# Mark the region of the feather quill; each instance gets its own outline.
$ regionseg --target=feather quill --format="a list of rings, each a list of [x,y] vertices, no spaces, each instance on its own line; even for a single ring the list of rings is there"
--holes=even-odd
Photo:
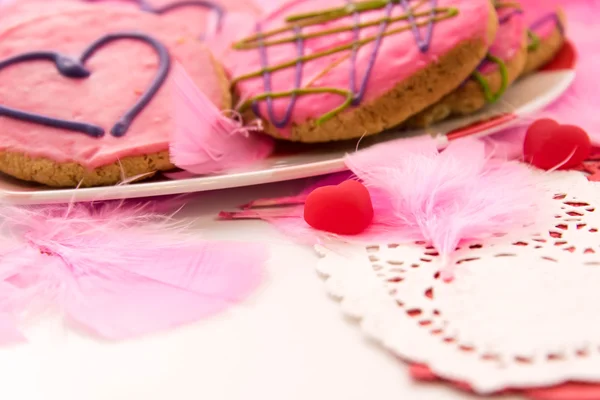
[[[260,124],[254,126],[244,126],[239,115],[235,118],[227,118],[199,89],[181,65],[176,64],[173,69],[172,76],[173,82],[175,127],[170,143],[170,153],[173,163],[179,168],[197,175],[216,173],[243,167],[268,157],[272,152],[274,145],[273,140],[256,132],[260,131]]]
[[[52,305],[62,310],[68,322],[104,338],[118,340],[156,332],[199,320],[222,310],[250,295],[262,281],[264,264],[267,258],[266,247],[258,244],[208,241],[199,239],[186,233],[186,225],[175,222],[171,216],[155,212],[150,205],[138,203],[107,202],[92,204],[72,204],[68,206],[0,207],[4,237],[0,254],[0,343],[11,343],[24,338],[19,328],[23,318]]]

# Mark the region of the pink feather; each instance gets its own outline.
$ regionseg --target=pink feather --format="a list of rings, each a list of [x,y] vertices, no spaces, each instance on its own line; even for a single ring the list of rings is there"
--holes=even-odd
[[[537,194],[535,186],[536,180],[532,171],[524,165],[516,162],[501,161],[490,158],[482,141],[473,139],[462,139],[451,143],[443,152],[439,152],[433,142],[423,142],[421,147],[406,148],[389,143],[387,151],[395,155],[393,159],[382,159],[375,148],[347,156],[346,164],[368,187],[378,214],[388,226],[404,231],[408,235],[418,235],[431,244],[447,262],[443,272],[447,280],[452,277],[450,257],[462,240],[480,239],[530,221]]]
[[[199,89],[181,66],[176,64],[173,69],[172,75],[174,91],[174,104],[175,128],[170,144],[171,159],[176,166],[188,172],[199,175],[215,173],[244,167],[267,157],[271,154],[274,145],[273,140],[263,135],[257,134],[258,127],[244,126],[240,120],[227,118],[222,113]]]
[[[69,206],[46,206],[22,208],[6,206],[0,208],[0,216],[3,220],[3,229],[7,234],[0,252],[0,343],[11,343],[21,338],[20,322],[30,314],[50,306],[59,307],[65,314],[67,321],[99,336],[110,339],[124,339],[151,333],[194,322],[225,309],[249,296],[262,280],[262,268],[267,258],[266,246],[249,243],[204,241],[186,233],[184,225],[175,222],[170,216],[157,213],[148,205],[111,202],[96,204],[73,204]]]
[[[5,344],[10,345],[26,342],[26,339],[23,335],[17,328],[17,324],[15,320],[9,313],[4,313],[0,315],[0,342]]]
[[[438,142],[430,137],[421,137],[384,143],[346,156],[346,164],[354,174],[366,184],[372,199],[375,215],[373,223],[363,234],[338,239],[370,243],[383,240],[401,242],[424,240],[430,243],[445,259],[444,278],[451,279],[452,254],[462,240],[484,238],[510,228],[516,224],[526,223],[536,214],[531,212],[538,194],[535,187],[537,181],[533,171],[523,164],[493,158],[484,141],[475,139],[464,139],[451,143],[443,152],[438,151]],[[321,243],[332,238],[331,234],[317,231],[307,225],[303,218],[303,205],[307,191],[303,191],[300,195],[278,199],[261,200],[251,203],[243,211],[221,214],[222,219],[260,218],[268,221],[295,239],[304,243]],[[324,179],[310,188],[331,184],[335,176]]]

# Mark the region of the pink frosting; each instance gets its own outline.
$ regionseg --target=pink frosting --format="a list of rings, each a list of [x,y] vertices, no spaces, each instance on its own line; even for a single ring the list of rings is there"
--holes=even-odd
[[[198,37],[214,29],[216,20],[215,15],[210,9],[196,6],[185,6],[160,15],[160,18],[167,22],[188,30]],[[252,19],[258,14],[259,10],[250,0],[207,0],[210,2],[221,6],[226,10],[225,19],[234,14],[243,14],[247,18]],[[140,9],[134,0],[60,0],[61,2],[82,3],[95,3],[99,5],[106,5],[113,6],[117,4],[135,9]],[[20,5],[35,4],[38,6],[53,8],[56,0],[14,0],[11,5]],[[182,0],[149,0],[148,3],[152,6],[157,8],[169,5]]]
[[[460,10],[458,15],[435,24],[430,49],[423,54],[418,48],[413,34],[409,31],[385,37],[382,41],[368,84],[363,101],[367,102],[383,95],[400,82],[432,63],[465,40],[476,38],[486,38],[489,16],[493,9],[489,0],[438,0],[438,7],[455,7]],[[301,87],[332,87],[347,90],[350,86],[350,73],[351,69],[350,52],[345,51],[304,63]],[[312,94],[299,97],[291,117],[293,123],[299,124],[311,118],[319,117],[343,103],[343,97],[333,94]],[[286,15],[312,12],[323,8],[342,7],[347,5],[347,0],[298,0],[285,6],[265,19],[263,23],[263,31],[275,29],[283,26]],[[254,50],[233,51],[227,55],[225,62],[233,78],[262,69],[258,52]],[[349,31],[334,35],[306,40],[304,46],[306,55],[353,42],[353,33]],[[270,66],[295,59],[298,51],[294,43],[267,47],[267,54]],[[273,91],[287,91],[292,89],[296,70],[292,67],[272,73],[271,78]],[[265,90],[262,77],[241,81],[237,86],[241,98],[246,99],[262,94]],[[357,86],[361,82],[366,70],[374,43],[370,42],[357,52],[356,73]],[[304,31],[308,32],[353,24],[353,17],[345,17]],[[279,119],[283,116],[290,100],[285,98],[274,100],[274,115]],[[361,14],[361,21],[378,20],[384,15],[383,9]],[[379,27],[361,29],[361,38],[375,35]],[[395,5],[392,17],[404,14],[403,7]],[[266,102],[260,102],[261,115],[266,116]],[[391,25],[388,30],[402,26],[402,21]],[[427,31],[424,27],[420,29],[424,38]],[[428,2],[421,10],[429,10]],[[289,131],[289,125],[282,132]]]
[[[499,58],[504,61],[510,61],[516,56],[523,47],[527,39],[525,34],[527,27],[522,13],[515,13],[513,8],[506,7],[498,9],[498,15],[501,22],[496,38],[489,51],[489,53]],[[511,17],[503,22],[503,18],[509,16]],[[494,64],[486,64],[489,65],[496,65]]]
[[[91,58],[86,65],[93,72],[88,79],[65,79],[50,62],[31,62],[12,66],[0,71],[0,97],[3,105],[60,118],[92,123],[103,127],[107,132],[103,138],[93,138],[81,133],[70,132],[0,116],[0,149],[26,153],[31,156],[41,156],[60,162],[74,161],[91,168],[112,163],[125,156],[142,155],[167,150],[172,127],[171,110],[172,106],[168,79],[150,103],[135,120],[124,137],[116,138],[110,135],[110,128],[147,88],[157,71],[158,61],[156,54],[147,44],[138,41],[124,40],[107,45]],[[166,24],[154,15],[119,7],[67,6],[55,6],[53,14],[45,13],[20,22],[0,31],[0,60],[25,52],[51,50],[77,55],[93,41],[110,32],[131,31],[146,32],[169,47],[173,62],[179,61],[201,89],[217,106],[222,107],[223,95],[209,52],[194,37],[182,35],[181,30],[171,24]]]
[[[541,19],[557,12],[556,4],[549,4],[549,2],[542,0],[519,0],[524,12],[527,28]],[[540,38],[547,38],[556,30],[556,23],[554,19],[550,19],[533,30]]]
[[[198,37],[206,33],[207,27],[210,27],[210,33],[214,33],[215,22],[214,13],[208,9],[195,6],[187,6],[159,15],[164,21],[187,29]],[[207,0],[223,7],[226,11],[225,19],[233,13],[239,13],[246,14],[247,18],[252,19],[258,12],[257,8],[253,5],[251,1],[229,0]],[[150,0],[149,3],[154,7],[160,7],[168,5],[181,0]],[[133,2],[129,0],[120,0],[130,3]]]
[[[199,21],[205,20],[207,15],[211,12],[198,7],[183,7],[165,14],[161,17],[168,21],[179,24],[184,24],[193,30],[198,30],[202,24]],[[257,15],[259,11],[257,7],[253,5],[251,1],[247,0],[207,0],[223,7],[228,13],[247,13],[253,15]],[[151,0],[150,3],[156,7],[165,6],[174,3],[176,0]]]

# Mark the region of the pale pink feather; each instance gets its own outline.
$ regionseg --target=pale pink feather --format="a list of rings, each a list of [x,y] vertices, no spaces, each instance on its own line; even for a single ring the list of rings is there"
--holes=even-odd
[[[412,235],[418,235],[435,247],[442,257],[448,259],[462,240],[480,239],[528,222],[536,214],[532,212],[537,196],[535,174],[522,163],[496,160],[487,155],[484,142],[474,139],[462,139],[451,143],[444,151],[438,152],[433,143],[424,143],[421,149],[413,148],[406,150],[399,146],[394,150],[395,160],[383,161],[377,157],[376,149],[356,153],[347,157],[346,164],[367,186],[372,197],[376,211],[383,223]]]
[[[371,243],[383,240],[401,242],[425,240],[435,247],[450,267],[452,263],[449,258],[461,241],[471,239],[481,239],[525,222],[536,213],[531,213],[537,195],[535,174],[523,164],[493,158],[484,141],[473,139],[464,139],[452,143],[443,151],[439,151],[437,141],[428,137],[388,142],[346,156],[346,164],[354,174],[366,184],[372,198],[375,215],[373,223],[364,233],[351,237],[336,237],[343,240]],[[279,199],[260,200],[249,204],[244,211],[220,214],[222,219],[260,218],[268,221],[296,240],[306,243],[323,243],[335,236],[312,228],[303,220],[303,206],[307,190],[298,195]],[[333,183],[329,176],[309,189]],[[451,270],[445,268],[446,277],[450,276]]]
[[[242,206],[242,211],[226,212],[220,213],[220,218],[225,220],[240,219],[261,219],[273,224],[276,228],[296,241],[307,244],[324,244],[333,238],[348,241],[366,243],[376,243],[383,240],[401,241],[418,240],[422,236],[417,232],[397,229],[394,225],[389,223],[387,212],[389,208],[383,198],[373,198],[375,214],[373,222],[369,228],[361,234],[352,236],[339,236],[316,230],[308,225],[304,220],[303,215],[304,203],[308,194],[317,188],[330,185],[336,185],[348,179],[356,179],[351,171],[331,175],[319,178],[315,181],[307,183],[306,188],[296,195],[272,199],[259,199]],[[399,150],[409,153],[414,152],[429,151],[433,154],[437,154],[438,140],[430,136],[398,139],[392,142],[382,143],[356,153],[362,155],[362,160],[373,165],[387,165],[391,166],[400,161],[397,156]]]
[[[7,313],[0,313],[0,343],[3,343],[5,345],[11,345],[26,342],[26,339],[17,327],[17,322],[13,316]]]
[[[173,163],[178,167],[188,172],[199,175],[209,174],[231,170],[246,166],[270,156],[273,149],[273,140],[261,134],[254,132],[252,127],[244,125],[239,119],[227,118],[207,97],[196,85],[181,65],[175,63],[172,73],[175,127],[170,143],[170,153]]]
[[[268,255],[265,245],[249,243],[205,241],[187,233],[186,225],[176,222],[168,215],[157,213],[147,204],[108,202],[96,204],[74,204],[67,206],[13,207],[4,205],[0,210],[3,231],[6,236],[0,254],[0,343],[9,343],[20,337],[19,322],[23,317],[50,306],[63,310],[67,320],[99,336],[110,339],[124,339],[151,333],[194,322],[218,312],[243,299],[253,292],[262,281],[263,267]]]
[[[499,132],[490,136],[481,138],[486,145],[487,154],[494,158],[501,160],[523,160],[523,150],[525,131],[522,127],[517,126]]]

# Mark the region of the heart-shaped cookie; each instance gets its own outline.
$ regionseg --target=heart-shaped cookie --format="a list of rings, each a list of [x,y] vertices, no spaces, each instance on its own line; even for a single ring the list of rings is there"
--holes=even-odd
[[[54,63],[58,73],[68,78],[77,79],[84,79],[90,76],[91,72],[85,68],[85,63],[93,56],[104,47],[118,40],[139,40],[149,45],[155,50],[159,60],[157,75],[135,103],[111,128],[111,134],[116,137],[124,136],[134,119],[152,99],[161,87],[169,72],[171,60],[168,51],[164,45],[150,36],[133,32],[123,32],[106,35],[93,42],[77,57],[73,57],[53,51],[41,51],[21,53],[0,62],[0,74],[3,69],[19,64],[40,61],[49,61]],[[6,117],[65,130],[84,133],[93,137],[102,137],[105,132],[102,127],[84,122],[72,121],[0,105],[0,115]]]
[[[307,196],[304,208],[304,219],[311,226],[316,229],[342,235],[353,235],[361,233],[371,224],[374,214],[373,206],[369,192],[363,184],[355,180],[349,180],[335,186],[324,186],[316,189]]]
[[[365,0],[349,3],[345,0],[298,0],[287,2],[257,25],[256,31],[234,44],[234,50],[224,59],[240,98],[244,100],[239,111],[262,117],[269,134],[292,141],[320,142],[361,137],[366,134],[375,134],[397,125],[437,101],[460,85],[477,66],[485,55],[495,35],[498,23],[497,16],[489,0],[388,1],[384,0]]]
[[[26,53],[30,59],[26,62],[13,63],[0,70],[0,96],[2,106],[59,120],[92,125],[109,133],[124,114],[137,105],[142,106],[124,136],[106,134],[100,138],[53,126],[28,121],[0,112],[0,170],[16,177],[55,186],[100,185],[117,183],[122,178],[171,168],[167,150],[173,124],[171,95],[165,84],[152,93],[164,72],[165,55],[156,49],[166,49],[172,59],[182,64],[197,85],[215,105],[225,109],[231,107],[225,76],[208,51],[192,36],[185,37],[177,27],[163,22],[155,15],[120,6],[104,7],[68,4],[58,5],[50,12],[24,14],[20,22],[0,32],[0,57],[5,61]],[[64,61],[77,61],[77,54],[85,54],[86,49],[98,39],[103,43],[100,47],[90,46],[93,51],[82,59],[86,66],[74,62],[72,73],[87,71],[89,75],[74,79],[60,74]],[[123,32],[136,32],[136,36],[122,37],[118,40],[107,40]],[[46,54],[55,64],[32,56]],[[148,93],[153,94],[147,102]]]

